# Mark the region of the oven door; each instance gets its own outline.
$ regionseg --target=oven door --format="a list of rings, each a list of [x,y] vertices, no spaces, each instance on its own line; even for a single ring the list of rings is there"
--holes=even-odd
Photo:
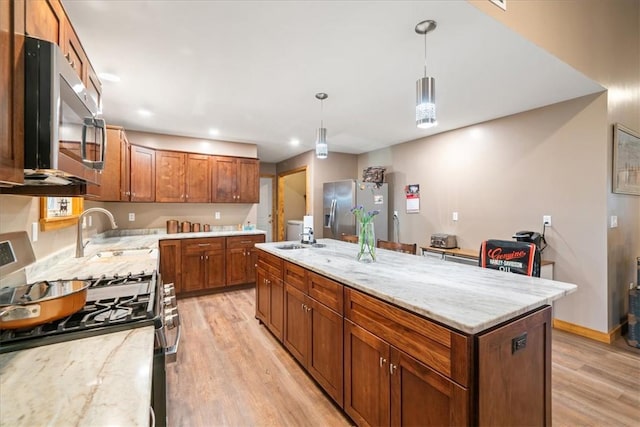
[[[163,427],[168,424],[167,397],[166,370],[168,364],[176,361],[180,341],[181,329],[176,299],[173,284],[159,285],[164,293],[162,304],[164,308],[163,312],[161,316],[162,324],[160,328],[156,329],[156,338],[155,342],[152,385],[152,409],[154,413],[155,426]]]

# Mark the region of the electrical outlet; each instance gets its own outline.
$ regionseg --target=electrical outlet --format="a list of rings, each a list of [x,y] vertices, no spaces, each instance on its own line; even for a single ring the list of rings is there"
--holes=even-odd
[[[552,219],[551,215],[544,215],[543,218],[543,224],[544,224],[549,227],[553,226],[552,225]]]
[[[129,213],[128,216],[128,220],[132,222],[133,221],[135,221],[135,213]]]
[[[458,212],[453,212],[452,215],[452,220],[454,221],[458,221],[459,215],[458,217]]]
[[[618,218],[616,215],[612,215],[610,218],[610,228],[617,228],[618,226]]]
[[[216,211],[215,214],[215,219],[217,220],[221,219],[221,215],[219,211]]]
[[[38,222],[33,222],[32,225],[32,237],[31,235],[32,242],[37,242],[38,238],[39,225]]]

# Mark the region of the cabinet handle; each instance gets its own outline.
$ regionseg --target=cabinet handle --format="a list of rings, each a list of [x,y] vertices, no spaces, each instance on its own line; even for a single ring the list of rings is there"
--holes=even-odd
[[[312,310],[312,308],[307,306],[306,309],[307,313],[308,312]]]
[[[203,255],[202,256],[201,254],[200,259],[203,260]]]
[[[208,260],[209,258],[208,254],[207,256],[206,254],[205,259]]]
[[[208,243],[201,243],[197,245],[200,247],[210,246],[212,244]]]
[[[380,367],[382,368],[385,363],[386,363],[386,359],[382,357],[380,357],[379,360]]]
[[[394,365],[392,362],[390,365],[389,371],[390,369],[390,374],[393,375],[395,370],[397,367],[397,365]]]
[[[302,310],[304,311],[305,309],[305,305],[303,302],[301,305]]]

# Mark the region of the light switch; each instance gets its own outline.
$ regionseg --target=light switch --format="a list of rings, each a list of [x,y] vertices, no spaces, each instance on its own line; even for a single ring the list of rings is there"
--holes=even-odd
[[[458,221],[458,212],[453,212],[452,216],[452,220],[454,221]]]
[[[618,226],[618,219],[616,215],[612,215],[610,218],[610,228],[617,228]]]

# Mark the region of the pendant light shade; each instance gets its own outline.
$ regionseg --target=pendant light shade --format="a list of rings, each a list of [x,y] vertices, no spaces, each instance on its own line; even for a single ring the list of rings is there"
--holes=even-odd
[[[326,159],[328,156],[328,146],[326,138],[327,129],[323,127],[322,113],[323,111],[323,101],[329,96],[325,93],[318,93],[314,96],[321,101],[321,122],[320,126],[317,130],[316,137],[316,145],[315,143],[316,151],[316,157],[319,159]]]
[[[429,128],[437,125],[436,116],[435,91],[435,79],[431,77],[422,77],[416,81],[416,125],[420,128]]]
[[[426,40],[426,36],[428,32],[435,30],[437,23],[431,20],[426,20],[417,24],[415,28],[416,33],[424,35],[424,77],[419,78],[416,83],[416,123],[417,127],[424,129],[437,125],[436,112],[435,83],[435,78],[427,76],[426,63],[427,59]]]

